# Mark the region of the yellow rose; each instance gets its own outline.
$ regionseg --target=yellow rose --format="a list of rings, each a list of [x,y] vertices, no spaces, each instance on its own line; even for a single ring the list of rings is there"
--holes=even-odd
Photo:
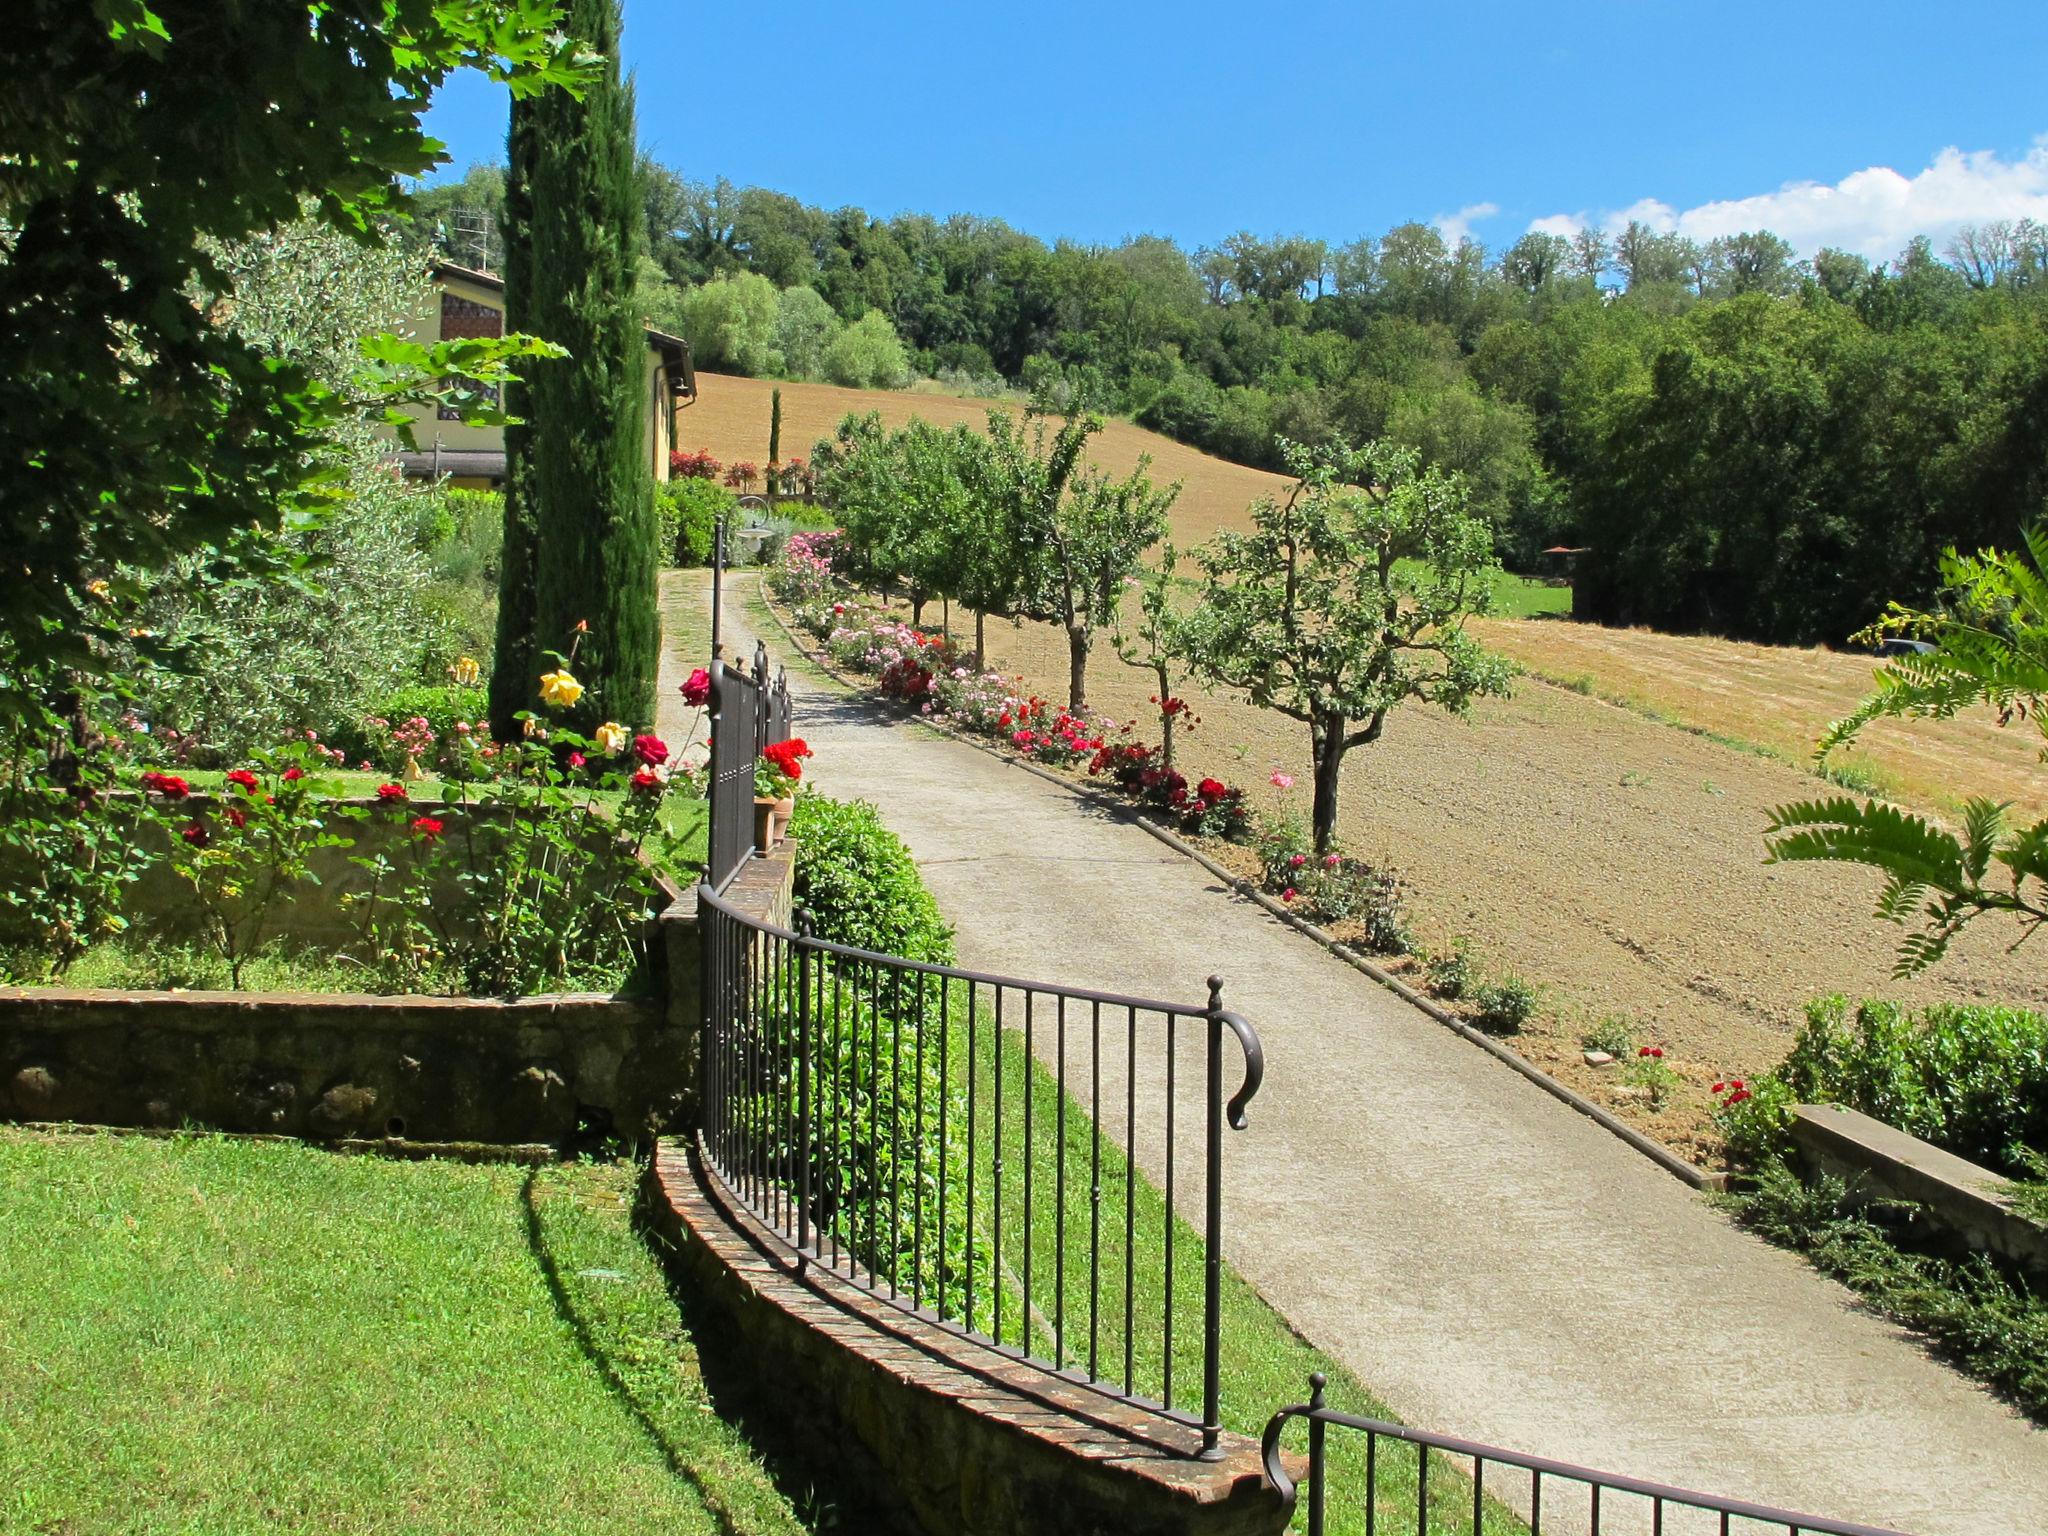
[[[450,670],[454,682],[460,686],[469,687],[476,685],[480,677],[480,665],[473,657],[462,656],[455,661]]]
[[[564,669],[546,674],[540,680],[540,690],[543,701],[551,705],[562,708],[573,708],[584,692],[584,687],[568,670]]]
[[[608,756],[617,756],[624,750],[629,738],[629,734],[625,727],[615,722],[606,722],[598,727],[595,733],[595,741]]]

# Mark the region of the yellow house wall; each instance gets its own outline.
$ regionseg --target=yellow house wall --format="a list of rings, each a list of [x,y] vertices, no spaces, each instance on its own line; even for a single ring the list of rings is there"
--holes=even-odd
[[[674,422],[661,376],[662,353],[651,345],[646,349],[641,398],[647,424],[644,440],[654,478],[665,482],[669,477],[669,455],[674,446]],[[430,452],[437,443],[444,449],[504,451],[503,428],[494,426],[473,426],[457,421],[441,421],[434,406],[407,406],[418,449]],[[398,326],[399,334],[431,346],[440,340],[441,297],[443,290],[502,312],[503,296],[501,291],[448,274],[423,296],[416,311]],[[385,435],[395,440],[396,430],[385,428]]]

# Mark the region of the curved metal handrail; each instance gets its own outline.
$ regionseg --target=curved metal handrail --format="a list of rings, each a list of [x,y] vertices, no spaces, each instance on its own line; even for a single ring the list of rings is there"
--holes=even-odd
[[[1293,1501],[1298,1486],[1287,1470],[1280,1441],[1288,1421],[1299,1418],[1311,1424],[1309,1536],[1322,1536],[1323,1429],[1331,1426],[1415,1444],[1425,1453],[1431,1450],[1474,1460],[1475,1501],[1483,1491],[1483,1471],[1489,1466],[1512,1467],[1530,1474],[1539,1490],[1541,1477],[1550,1476],[1596,1490],[1631,1495],[1652,1501],[1653,1507],[1675,1505],[1732,1518],[1783,1527],[1793,1536],[1904,1536],[1897,1530],[1803,1514],[1773,1506],[1698,1492],[1420,1429],[1332,1410],[1325,1402],[1326,1376],[1319,1372],[1310,1376],[1311,1401],[1280,1408],[1269,1421],[1261,1437],[1262,1464],[1267,1480],[1284,1500]],[[1541,1501],[1536,1502],[1539,1533]]]
[[[1183,1018],[1216,1020],[1236,1036],[1245,1059],[1245,1077],[1225,1109],[1232,1130],[1245,1130],[1248,1124],[1245,1108],[1262,1086],[1265,1068],[1262,1044],[1255,1029],[1241,1014],[1215,1006],[1224,978],[1210,976],[1211,1001],[1196,1006],[1058,983],[1048,983],[902,957],[823,940],[771,922],[740,908],[707,882],[699,885],[699,900],[737,922],[800,949],[891,969],[962,981],[968,984],[1037,992],[1081,1001]]]

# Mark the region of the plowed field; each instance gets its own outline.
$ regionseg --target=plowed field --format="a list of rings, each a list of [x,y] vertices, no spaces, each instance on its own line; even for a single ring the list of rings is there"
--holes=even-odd
[[[1765,865],[1761,834],[1771,806],[1830,790],[1796,765],[1738,749],[1571,690],[1524,678],[1511,700],[1483,702],[1466,723],[1417,706],[1393,718],[1382,741],[1347,758],[1339,835],[1354,851],[1397,868],[1412,885],[1416,926],[1434,948],[1468,935],[1490,971],[1515,970],[1543,984],[1546,1011],[1517,1047],[1679,1149],[1711,1161],[1708,1086],[1728,1074],[1751,1074],[1780,1060],[1810,998],[1827,993],[2048,1005],[2048,984],[2029,950],[2006,954],[2013,931],[1985,922],[1930,975],[1908,983],[1890,979],[1898,930],[1871,918],[1877,879],[1857,870]],[[1182,750],[1186,767],[1243,783],[1265,808],[1305,811],[1309,769],[1305,728],[1247,704],[1197,691],[1201,725]],[[1774,670],[1752,655],[1753,688],[1771,700],[1750,710],[1723,702],[1738,727],[1777,719],[1791,753],[1812,741],[1808,721],[1839,713],[1868,680],[1870,661],[1787,650]],[[1658,1113],[1626,1094],[1616,1069],[1584,1066],[1579,1034],[1605,1014],[1625,1015],[1686,1079],[1677,1101]],[[990,625],[992,660],[1050,698],[1064,698],[1065,637],[1049,625]],[[2026,740],[1962,722],[1941,729],[1959,763],[2025,782]],[[1091,704],[1120,720],[1146,717],[1149,682],[1102,646],[1091,667]],[[1616,655],[1648,669],[1661,643],[1674,653],[1673,672],[1703,699],[1725,699],[1715,660],[1677,666],[1703,642],[1616,635]],[[1591,648],[1607,633],[1534,620],[1490,625],[1489,640],[1522,655],[1572,640]],[[1277,768],[1298,781],[1284,794],[1267,782]]]

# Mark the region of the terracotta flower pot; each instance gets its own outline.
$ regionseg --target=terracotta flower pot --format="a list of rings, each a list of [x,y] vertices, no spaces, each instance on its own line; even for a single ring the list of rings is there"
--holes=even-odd
[[[777,801],[757,795],[754,799],[754,845],[757,853],[765,854],[775,846],[777,828],[776,813]]]
[[[795,801],[793,796],[784,796],[773,802],[776,840],[780,841],[787,836],[787,831],[793,812]]]

